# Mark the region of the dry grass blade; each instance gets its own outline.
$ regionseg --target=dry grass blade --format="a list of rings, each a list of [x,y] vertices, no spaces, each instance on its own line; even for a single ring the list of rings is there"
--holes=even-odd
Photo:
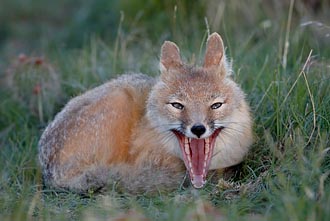
[[[295,81],[289,90],[287,94],[283,100],[281,106],[282,108],[284,104],[285,105],[286,102],[288,98],[292,92],[301,76],[303,75],[305,70],[306,70],[307,66],[309,63],[311,58],[312,52],[314,50],[311,50],[299,74]]]

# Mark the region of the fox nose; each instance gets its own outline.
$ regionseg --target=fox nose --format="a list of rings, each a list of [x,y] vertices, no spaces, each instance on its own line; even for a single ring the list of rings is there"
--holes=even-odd
[[[204,125],[200,124],[196,124],[191,128],[191,132],[197,136],[199,138],[205,133],[206,129]]]

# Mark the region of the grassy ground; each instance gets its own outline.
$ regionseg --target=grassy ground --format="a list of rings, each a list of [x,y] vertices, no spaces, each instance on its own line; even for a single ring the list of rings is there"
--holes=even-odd
[[[54,3],[38,1],[3,0],[0,9],[0,54],[2,58],[0,62],[1,85],[0,94],[0,220],[7,220],[206,220],[329,220],[330,216],[330,74],[330,47],[329,6],[326,1],[321,1],[320,7],[312,7],[299,1],[208,1],[197,1],[193,6],[187,1],[159,3],[155,1],[95,1],[91,3],[83,1],[58,1]],[[228,57],[233,58],[234,78],[243,86],[254,115],[255,144],[235,179],[210,183],[204,190],[182,189],[169,193],[160,193],[155,196],[121,194],[114,191],[86,196],[81,196],[68,192],[58,192],[42,188],[41,172],[37,162],[37,143],[42,130],[70,98],[111,78],[128,71],[142,72],[152,75],[158,75],[157,65],[160,47],[164,40],[172,40],[180,46],[187,60],[193,64],[201,59],[208,30],[220,32],[225,42]],[[42,16],[42,12],[46,12],[47,16]]]

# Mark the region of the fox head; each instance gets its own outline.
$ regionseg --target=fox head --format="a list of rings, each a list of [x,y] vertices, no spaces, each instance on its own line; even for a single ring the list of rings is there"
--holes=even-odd
[[[203,67],[193,67],[186,64],[181,60],[179,49],[173,42],[166,41],[163,45],[161,50],[160,65],[161,74],[160,79],[156,84],[150,94],[147,105],[147,115],[149,120],[153,127],[163,132],[169,132],[170,136],[177,139],[179,145],[169,147],[169,151],[177,155],[183,159],[186,167],[189,172],[191,181],[195,188],[202,188],[206,182],[206,176],[209,169],[217,137],[221,135],[222,131],[226,130],[227,122],[231,121],[234,110],[239,108],[242,100],[244,100],[244,94],[237,85],[233,82],[229,76],[231,71],[228,66],[225,58],[223,42],[219,34],[213,33],[207,40],[204,62]]]

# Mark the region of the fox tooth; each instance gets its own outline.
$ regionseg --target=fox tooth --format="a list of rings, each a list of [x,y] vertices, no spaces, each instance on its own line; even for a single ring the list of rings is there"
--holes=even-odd
[[[194,179],[195,176],[193,168],[191,166],[190,171]]]
[[[208,144],[209,146],[210,140],[209,138],[208,138],[205,139],[205,144]]]
[[[186,137],[185,136],[184,142],[185,144],[189,144],[188,138]]]
[[[191,159],[190,155],[187,155],[187,159],[189,164],[190,167],[190,165],[192,162],[191,163]]]
[[[188,142],[187,144],[186,142],[184,146],[185,146],[184,150],[185,148],[185,153],[188,155],[190,155],[190,150]]]
[[[205,145],[205,154],[208,154],[210,150],[210,146],[208,142],[206,142]]]

